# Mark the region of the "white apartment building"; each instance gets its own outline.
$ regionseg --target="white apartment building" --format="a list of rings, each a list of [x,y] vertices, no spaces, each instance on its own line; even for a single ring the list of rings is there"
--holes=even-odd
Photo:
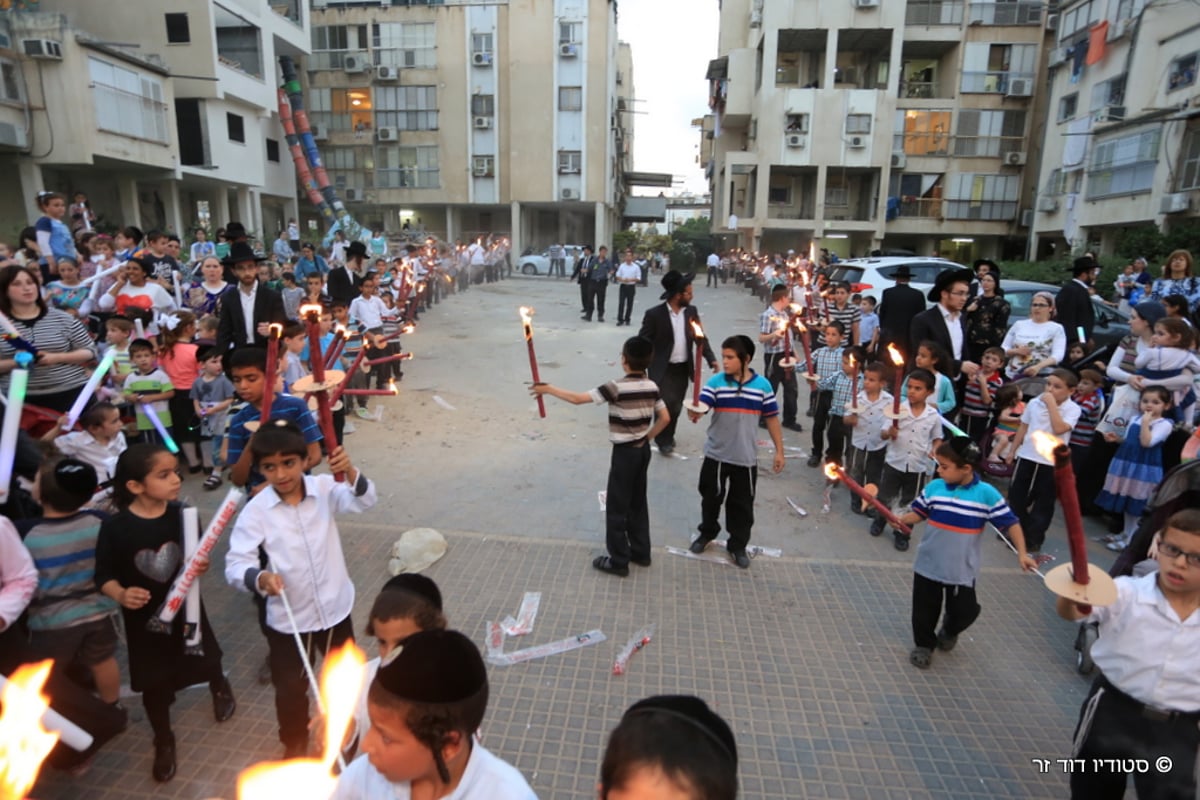
[[[23,64],[30,93],[31,149],[21,160],[22,196],[42,188],[87,192],[93,207],[109,222],[171,229],[182,233],[202,222],[215,228],[234,218],[270,240],[287,217],[297,216],[296,181],[277,114],[278,56],[286,53],[299,60],[309,49],[308,10],[300,0],[172,0],[148,4],[101,0],[41,0],[37,12],[10,12],[14,43],[29,37],[34,26],[47,41],[56,42],[63,58],[36,57]]]
[[[727,245],[775,251],[805,247],[811,239],[844,257],[879,250],[904,250],[965,260],[980,257],[1018,257],[1024,253],[1033,198],[1033,179],[1027,166],[1037,163],[1044,104],[1039,87],[1047,35],[1044,3],[1033,0],[970,3],[965,0],[835,0],[722,0],[718,57],[709,64],[712,117],[701,128],[712,144],[707,170],[712,191],[714,231]]]
[[[1196,79],[1200,56],[1200,11],[1193,5],[1148,5],[1142,0],[1078,0],[1062,5],[1055,19],[1056,35],[1049,58],[1049,108],[1029,252],[1036,257],[1093,249],[1104,255],[1112,252],[1118,232],[1131,226],[1153,225],[1165,232],[1171,225],[1200,216],[1200,84]]]
[[[312,55],[304,62],[306,107],[332,184],[360,224],[395,232],[405,226],[454,241],[488,233],[510,235],[515,253],[552,244],[605,242],[618,227],[623,203],[628,114],[618,113],[619,82],[632,84],[631,68],[620,71],[614,0],[452,0],[412,3],[389,0],[313,0]],[[304,204],[301,215],[315,219],[315,211]]]

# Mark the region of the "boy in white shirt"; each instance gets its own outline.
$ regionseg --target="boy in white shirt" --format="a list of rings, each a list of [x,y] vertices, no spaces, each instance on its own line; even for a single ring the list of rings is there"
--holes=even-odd
[[[117,407],[107,402],[98,402],[91,406],[80,418],[81,431],[64,432],[63,425],[66,420],[65,415],[42,437],[42,441],[51,441],[64,456],[76,458],[92,466],[96,472],[99,484],[111,479],[117,460],[127,447],[120,413]]]
[[[861,485],[874,484],[878,487],[881,481],[888,442],[881,437],[883,429],[891,424],[884,413],[893,403],[892,395],[883,389],[885,382],[885,366],[878,362],[872,362],[862,371],[862,387],[854,401],[857,413],[853,415],[848,409],[844,418],[845,423],[851,430],[851,441],[848,453],[847,466],[850,477]],[[850,495],[850,508],[853,514],[863,514],[862,504],[858,496]]]
[[[908,506],[916,498],[926,477],[933,458],[932,453],[941,444],[942,422],[936,406],[926,401],[936,388],[936,377],[928,370],[917,368],[910,373],[908,379],[908,400],[900,406],[900,419],[882,427],[881,437],[889,441],[877,499],[886,506],[890,506],[899,494],[903,506]],[[909,537],[894,530],[894,545],[897,550],[906,551],[909,546]],[[872,536],[881,536],[886,523],[882,516],[877,516],[868,530]]]
[[[269,648],[269,663],[279,729],[285,759],[308,755],[309,709],[305,671],[293,638],[292,624],[279,596],[286,588],[294,619],[311,658],[354,640],[351,616],[355,593],[347,568],[333,513],[366,511],[376,504],[375,485],[353,467],[343,447],[335,447],[329,455],[329,469],[335,474],[344,473],[345,480],[338,483],[332,475],[305,476],[309,448],[296,424],[283,419],[273,419],[254,434],[249,445],[256,467],[270,484],[249,501],[238,518],[230,540],[225,572],[226,580],[236,588],[267,596],[265,631]],[[268,557],[268,570],[260,568],[259,547]]]

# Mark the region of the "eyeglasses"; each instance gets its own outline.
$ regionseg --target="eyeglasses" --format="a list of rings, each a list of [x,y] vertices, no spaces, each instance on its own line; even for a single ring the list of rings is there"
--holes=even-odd
[[[1042,302],[1044,303],[1033,303],[1032,302],[1031,307],[1046,307],[1046,308],[1050,307],[1050,303],[1046,303]]]
[[[1161,541],[1158,547],[1159,553],[1171,560],[1175,560],[1181,555],[1185,556],[1188,566],[1200,568],[1200,553],[1187,552],[1172,544]]]
[[[969,295],[969,291],[956,291],[949,294],[953,297],[966,297]]]

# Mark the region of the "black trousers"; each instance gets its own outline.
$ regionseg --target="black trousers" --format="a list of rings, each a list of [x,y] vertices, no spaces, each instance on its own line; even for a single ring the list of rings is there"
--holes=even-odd
[[[702,520],[698,528],[701,540],[712,541],[720,532],[719,514],[723,503],[725,508],[725,522],[729,535],[727,550],[732,553],[744,552],[749,543],[754,517],[754,500],[757,476],[757,466],[744,467],[720,462],[706,456],[702,465],[698,486],[702,502]]]
[[[275,692],[275,704],[280,740],[286,747],[305,745],[308,741],[309,707],[307,675],[292,634],[267,628],[271,679]],[[317,654],[323,655],[354,639],[351,616],[347,617],[329,629],[301,633],[310,663],[314,662]],[[320,674],[314,663],[314,674]]]
[[[585,303],[585,315],[590,319],[593,313],[597,313],[600,320],[604,318],[607,289],[607,281],[603,280],[589,280],[586,282],[587,290],[587,295]]]
[[[675,444],[675,436],[677,426],[682,409],[682,404],[687,392],[690,375],[687,363],[682,362],[677,364],[669,362],[661,380],[656,381],[659,386],[660,394],[666,406],[670,416],[670,421],[660,434],[655,439],[656,444],[661,448],[665,446],[672,448]]]
[[[624,566],[632,559],[647,561],[651,555],[650,530],[647,497],[647,476],[651,453],[647,442],[643,440],[635,444],[613,444],[607,487],[606,514],[606,544],[608,553],[615,565]]]
[[[717,285],[719,273],[717,269],[711,268],[706,268],[706,288],[711,287],[716,287]]]
[[[878,488],[881,483],[886,451],[886,446],[873,451],[858,448],[851,445],[847,448],[846,468],[851,478],[861,485],[873,484]],[[851,493],[850,498],[851,508],[857,511],[861,508],[861,500]]]
[[[618,321],[628,323],[631,321],[631,317],[636,290],[636,285],[632,284],[619,284],[618,311]]]
[[[390,362],[387,364],[377,365],[370,367],[371,371],[367,376],[369,385],[371,376],[375,379],[376,389],[386,389],[388,381],[392,376],[392,367],[396,362]],[[367,353],[365,357],[366,360],[373,360],[386,357],[390,354],[387,343],[382,348],[366,347]]]
[[[764,374],[768,379],[777,398],[781,395],[780,389],[782,385],[782,422],[785,426],[793,425],[796,421],[798,398],[798,385],[794,368],[785,368],[778,363],[786,356],[785,352],[764,354]]]
[[[927,476],[925,472],[903,472],[884,462],[877,498],[885,507],[891,507],[898,497],[902,506],[906,507],[912,503]],[[877,530],[883,530],[886,524],[882,517],[877,517],[872,526]]]
[[[1096,680],[1082,709],[1075,737],[1084,721],[1084,710],[1099,690],[1104,687],[1070,774],[1071,800],[1120,800],[1125,796],[1130,766],[1137,797],[1158,800],[1194,800],[1197,789],[1194,773],[1200,738],[1200,713],[1182,714],[1172,719],[1163,718],[1113,687],[1101,676]],[[1125,764],[1105,763],[1109,759],[1121,759]],[[1166,770],[1160,770],[1160,766],[1167,766],[1164,758],[1171,762]]]
[[[1008,500],[1010,506],[1020,523],[1028,551],[1039,552],[1045,542],[1046,534],[1055,511],[1056,495],[1053,467],[1019,457],[1010,484]]]
[[[830,421],[833,391],[821,391],[815,394],[817,398],[813,416],[812,439],[812,456],[819,456],[826,452],[826,430],[829,426]]]
[[[937,626],[942,614],[944,602],[945,612],[942,628],[947,636],[956,636],[969,627],[978,617],[981,607],[977,601],[975,587],[942,583],[914,573],[912,618],[914,643],[918,647],[933,649],[937,642]]]
[[[590,285],[590,281],[585,278],[579,278],[579,284],[581,307],[582,313],[590,315],[589,305],[590,293],[589,289]]]
[[[974,416],[960,413],[959,420],[964,432],[971,440],[982,447],[986,435],[991,425],[991,416]]]
[[[830,412],[826,438],[828,446],[825,452],[825,460],[841,464],[847,437],[847,430],[843,415]]]

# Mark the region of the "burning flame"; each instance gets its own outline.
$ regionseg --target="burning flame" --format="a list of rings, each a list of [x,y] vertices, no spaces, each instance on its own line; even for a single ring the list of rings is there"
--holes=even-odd
[[[278,323],[271,323],[269,326],[269,338],[279,339],[282,335],[283,329],[283,325]]]
[[[524,337],[527,341],[531,341],[533,333],[532,330],[532,316],[535,310],[531,307],[519,307],[519,313],[523,324],[524,332]]]
[[[810,243],[809,256],[809,261],[814,264],[816,260],[816,254],[815,241]]]
[[[888,344],[887,349],[890,357],[894,365],[898,367],[904,365],[904,358],[900,351],[896,348],[894,344]]]
[[[398,387],[396,386],[394,378],[388,380],[388,388],[393,395],[398,395]]]
[[[797,314],[803,309],[800,305],[796,303],[792,303],[787,307],[792,315]]]
[[[824,467],[824,472],[827,478],[831,480],[838,480],[840,476],[838,468],[836,464],[832,462],[827,462]]]
[[[691,325],[693,330],[693,334],[695,338],[700,339],[706,338],[704,332],[701,326],[695,320],[691,320]]]
[[[343,737],[356,709],[363,680],[364,655],[352,642],[328,657],[322,673],[320,692],[322,704],[326,712],[325,739],[322,757],[298,759],[283,762],[267,762],[249,768],[240,774],[238,780],[238,800],[273,800],[278,797],[330,797],[336,787],[337,779],[332,772],[332,767],[339,753]]]
[[[856,360],[853,354],[849,354],[848,357],[850,366],[853,371],[857,365]]]
[[[405,325],[401,328],[401,333],[406,334],[410,334],[414,332],[416,328],[414,324],[410,323]]]
[[[798,319],[797,319],[795,323],[797,331],[802,334],[805,334],[809,331],[806,325]]]
[[[42,692],[53,662],[48,660],[35,664],[23,665],[13,673],[0,698],[4,710],[0,717],[0,798],[25,798],[36,780],[41,765],[59,739],[59,735],[44,728],[41,719],[49,705],[49,700]]]
[[[1055,451],[1063,442],[1056,437],[1043,431],[1033,431],[1031,435],[1036,452],[1048,461],[1054,464],[1055,460],[1054,455]]]
[[[299,312],[302,317],[307,317],[315,315],[319,319],[323,309],[320,304],[305,304],[300,307]]]

